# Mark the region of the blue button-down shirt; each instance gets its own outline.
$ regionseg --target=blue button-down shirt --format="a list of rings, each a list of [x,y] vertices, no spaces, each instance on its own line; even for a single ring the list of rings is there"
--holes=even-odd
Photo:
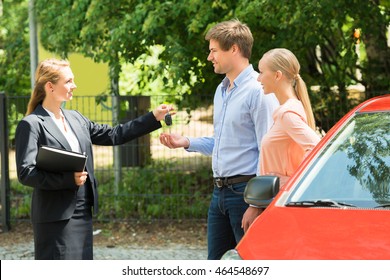
[[[269,129],[273,123],[272,114],[279,104],[274,94],[264,95],[261,85],[257,80],[258,74],[254,69],[252,65],[247,66],[234,81],[234,87],[228,91],[229,84],[229,80],[226,76],[217,88],[214,98],[214,137],[209,137],[189,138],[190,144],[187,151],[192,152],[199,152],[205,155],[212,155],[212,168],[214,177],[228,177],[238,175],[244,175],[259,174],[259,165],[260,145],[262,138]]]

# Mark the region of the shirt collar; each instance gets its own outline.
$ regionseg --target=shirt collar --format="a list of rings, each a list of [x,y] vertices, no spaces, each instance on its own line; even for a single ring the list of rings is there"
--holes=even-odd
[[[242,82],[246,80],[247,76],[251,75],[251,74],[254,70],[252,64],[249,64],[236,78],[233,82],[234,86],[239,86]],[[225,77],[222,82],[222,86],[225,90],[228,87],[230,82],[228,78],[226,77]]]
[[[44,107],[42,106],[43,109],[49,114],[51,118],[55,119],[55,114]],[[60,113],[61,117],[64,117],[62,110],[60,110]]]

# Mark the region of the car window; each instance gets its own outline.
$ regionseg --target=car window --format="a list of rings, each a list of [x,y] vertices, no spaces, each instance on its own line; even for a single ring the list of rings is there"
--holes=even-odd
[[[389,112],[377,112],[375,113],[368,113],[356,114],[325,147],[305,172],[299,181],[287,203],[299,201],[314,200],[331,200],[348,203],[361,207],[376,207],[382,205],[390,204],[390,116]]]

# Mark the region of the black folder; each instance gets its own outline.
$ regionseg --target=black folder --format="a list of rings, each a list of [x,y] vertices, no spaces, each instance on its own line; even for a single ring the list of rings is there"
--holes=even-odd
[[[37,168],[47,171],[54,172],[79,172],[84,171],[87,159],[87,155],[75,152],[62,149],[45,146],[41,146],[39,149],[36,161]]]

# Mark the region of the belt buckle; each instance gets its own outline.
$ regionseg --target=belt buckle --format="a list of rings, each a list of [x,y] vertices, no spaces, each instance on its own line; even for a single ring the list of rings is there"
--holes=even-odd
[[[218,188],[222,188],[224,185],[224,180],[220,179],[222,178],[217,178],[216,180],[215,178],[215,183]]]

